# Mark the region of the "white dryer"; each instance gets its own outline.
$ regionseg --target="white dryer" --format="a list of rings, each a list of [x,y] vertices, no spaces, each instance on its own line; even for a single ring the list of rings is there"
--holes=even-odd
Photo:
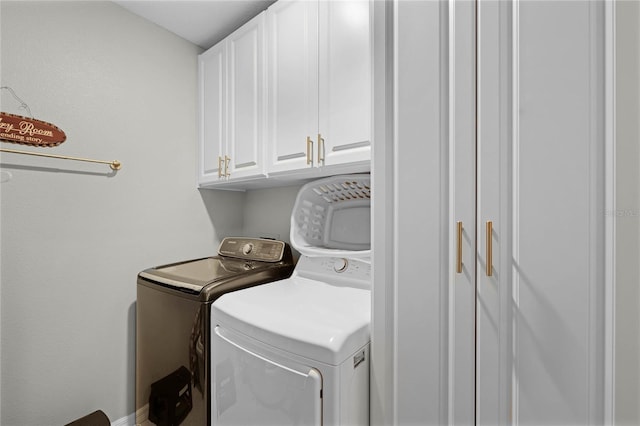
[[[292,215],[292,244],[302,255],[291,278],[224,295],[212,305],[212,421],[215,426],[238,425],[250,426],[325,425],[369,425],[369,363],[371,287],[370,246],[370,182],[368,174],[333,177],[305,185],[300,191]]]

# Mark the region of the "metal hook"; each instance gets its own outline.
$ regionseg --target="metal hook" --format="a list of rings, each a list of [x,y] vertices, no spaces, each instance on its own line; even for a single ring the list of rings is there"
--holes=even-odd
[[[7,86],[2,86],[0,89],[4,89],[9,91],[14,98],[14,99],[20,103],[20,108],[25,109],[31,118],[33,118],[33,116],[28,105],[20,98],[17,96],[15,92],[11,87]]]

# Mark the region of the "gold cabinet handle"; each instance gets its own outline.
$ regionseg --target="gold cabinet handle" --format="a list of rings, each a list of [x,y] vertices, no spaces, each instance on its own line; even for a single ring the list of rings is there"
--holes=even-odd
[[[225,171],[224,175],[228,177],[229,175],[230,177],[229,167],[230,157],[229,157],[225,155],[225,164],[224,169],[225,167]]]
[[[492,268],[493,270],[492,263],[492,221],[487,221],[486,224],[486,276],[492,276]]]
[[[457,273],[462,273],[463,266],[462,257],[462,240],[463,226],[463,222],[459,221],[457,223],[457,264],[456,269]]]
[[[321,134],[318,134],[318,164],[322,163],[323,165],[325,160],[324,153],[324,140],[321,136]]]
[[[312,165],[313,163],[313,143],[312,139],[308,136],[307,137],[307,165]]]
[[[218,156],[218,177],[221,178],[222,176],[222,157],[220,156]]]

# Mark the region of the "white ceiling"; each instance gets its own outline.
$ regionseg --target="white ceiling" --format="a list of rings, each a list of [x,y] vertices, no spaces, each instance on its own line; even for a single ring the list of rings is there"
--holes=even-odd
[[[205,49],[212,46],[273,3],[276,0],[113,0],[118,4],[132,12],[152,22]]]

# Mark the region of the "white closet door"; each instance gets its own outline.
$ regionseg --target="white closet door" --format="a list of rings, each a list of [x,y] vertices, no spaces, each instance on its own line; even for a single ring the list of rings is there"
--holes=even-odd
[[[478,201],[477,424],[568,425],[603,424],[604,291],[603,261],[604,211],[603,197],[604,119],[603,1],[527,1],[513,2],[479,1],[478,64]],[[494,225],[489,236],[486,228],[489,221]],[[492,266],[488,260],[492,248]]]
[[[225,61],[225,42],[223,41],[206,52],[199,57],[199,89],[200,97],[199,136],[199,147],[200,151],[198,169],[198,183],[213,182],[219,180],[220,157],[224,155],[223,151],[226,135],[225,121],[226,99],[226,85],[225,80],[226,76]]]
[[[294,0],[277,1],[267,11],[268,31],[268,132],[270,151],[268,155],[268,172],[276,172],[299,169],[313,166],[307,163],[307,157],[312,155],[315,151],[318,123],[318,8],[318,1]],[[313,148],[310,144],[308,153],[307,136],[313,143]]]
[[[260,175],[263,170],[263,147],[266,140],[264,123],[265,103],[264,42],[265,44],[264,29],[265,16],[263,12],[233,33],[227,39],[228,89],[228,106],[227,119],[228,127],[227,150],[230,161],[230,178],[235,179],[240,177]]]
[[[318,147],[318,166],[360,161],[369,161],[371,156],[371,43],[370,4],[369,0],[346,0],[342,1],[319,1],[319,132],[324,140],[324,144]]]
[[[449,5],[449,63],[449,109],[450,129],[449,138],[450,208],[454,219],[450,224],[450,261],[449,276],[451,281],[449,299],[449,393],[450,397],[449,412],[449,425],[473,425],[475,412],[475,318],[476,296],[476,106],[476,4],[472,1],[450,0]]]
[[[212,391],[212,418],[217,426],[245,425],[256,424],[267,426],[289,426],[306,425],[310,426],[322,424],[322,377],[316,369],[296,364],[291,361],[268,358],[244,347],[227,331],[217,326],[213,332],[212,347],[213,370]]]

